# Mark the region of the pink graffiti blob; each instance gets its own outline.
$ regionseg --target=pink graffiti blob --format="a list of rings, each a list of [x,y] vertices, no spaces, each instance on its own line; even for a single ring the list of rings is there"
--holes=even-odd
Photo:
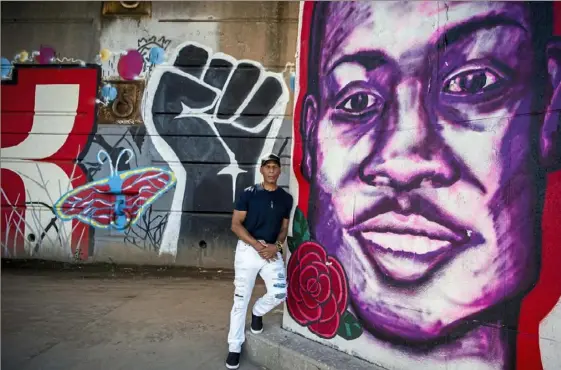
[[[140,75],[143,67],[144,61],[141,53],[134,49],[129,49],[127,53],[121,56],[118,63],[118,72],[121,77],[126,80],[133,80]]]
[[[55,49],[49,46],[41,46],[40,50],[39,51],[38,60],[40,64],[49,64],[54,60],[55,56]]]

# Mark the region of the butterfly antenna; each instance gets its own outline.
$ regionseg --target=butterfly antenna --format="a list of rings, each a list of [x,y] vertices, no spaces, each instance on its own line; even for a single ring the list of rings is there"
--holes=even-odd
[[[125,162],[125,164],[128,164],[134,156],[134,154],[132,150],[128,148],[124,148],[120,153],[116,161],[116,165],[115,163],[116,168],[120,168],[118,166],[120,162],[122,156],[126,153],[130,154],[129,155],[128,158]]]
[[[102,153],[106,158],[108,163],[109,163],[110,171],[110,175],[113,175],[114,173],[114,169],[110,156],[106,150],[100,149],[97,155],[97,159],[100,164],[103,165],[104,163],[101,157]]]

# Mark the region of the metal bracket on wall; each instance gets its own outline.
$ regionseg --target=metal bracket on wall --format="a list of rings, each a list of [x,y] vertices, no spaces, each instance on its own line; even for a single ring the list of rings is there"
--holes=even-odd
[[[125,17],[140,18],[144,17],[151,18],[152,6],[151,1],[104,1],[102,9],[102,17]]]
[[[98,124],[142,124],[142,119],[140,109],[143,94],[145,86],[145,80],[136,80],[134,81],[109,81],[117,90],[117,98],[111,103],[106,106],[100,105],[98,112]]]

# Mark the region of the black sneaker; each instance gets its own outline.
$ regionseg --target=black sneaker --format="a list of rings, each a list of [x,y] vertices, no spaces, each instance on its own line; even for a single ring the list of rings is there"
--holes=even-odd
[[[257,334],[263,332],[263,325],[262,318],[261,316],[257,316],[253,314],[252,315],[252,319],[250,329],[252,333]]]
[[[226,362],[226,367],[229,369],[237,369],[239,368],[239,364],[240,354],[241,353],[229,352]]]

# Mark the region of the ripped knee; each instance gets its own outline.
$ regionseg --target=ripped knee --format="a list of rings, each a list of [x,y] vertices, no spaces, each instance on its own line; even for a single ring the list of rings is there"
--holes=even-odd
[[[276,304],[280,304],[286,300],[287,290],[287,284],[285,276],[283,272],[279,271],[275,280],[274,279],[273,288],[273,292],[271,292]]]
[[[235,287],[234,294],[234,308],[237,310],[243,310],[246,304],[246,296],[248,293],[246,287],[245,280],[242,278],[236,278],[234,282]]]
[[[280,283],[274,285],[274,290],[271,294],[275,302],[275,304],[279,304],[285,301],[286,299],[287,294],[286,283]]]

